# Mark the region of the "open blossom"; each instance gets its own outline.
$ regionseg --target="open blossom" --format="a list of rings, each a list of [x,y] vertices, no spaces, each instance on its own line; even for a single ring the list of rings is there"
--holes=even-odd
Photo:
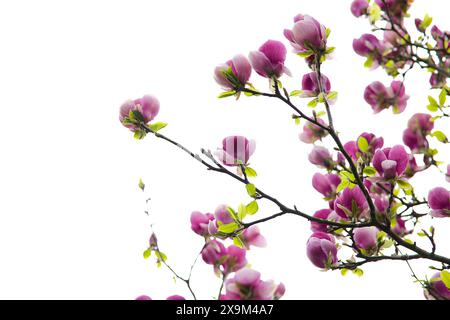
[[[328,135],[328,132],[324,129],[315,124],[308,121],[304,126],[303,128],[303,132],[299,135],[300,140],[305,143],[311,144],[323,138]],[[317,122],[326,127],[327,125],[321,118],[317,118]]]
[[[331,155],[329,151],[329,150],[324,147],[320,146],[315,146],[309,155],[308,159],[311,163],[321,167],[328,168],[332,168],[334,163]]]
[[[393,146],[394,147],[376,151],[376,152],[373,158],[373,165],[379,174],[385,179],[391,179],[402,176],[406,169],[409,161],[409,154],[405,151],[404,147],[400,145]]]
[[[351,189],[346,187],[339,197],[335,200],[334,209],[336,213],[340,216],[344,218],[365,218],[369,212],[367,200],[365,198],[363,193],[358,186]]]
[[[371,59],[372,63],[371,68],[375,68],[379,66],[382,61],[383,57],[383,53],[385,50],[385,45],[375,36],[371,34],[364,34],[358,39],[353,39],[353,48],[356,53],[361,56],[366,57]]]
[[[267,244],[266,239],[262,236],[258,227],[259,226],[253,225],[243,231],[242,235],[240,236],[242,241],[246,247],[248,250],[252,244],[254,246],[257,247],[265,247]]]
[[[311,230],[314,232],[327,232],[328,228],[326,224],[324,224],[317,222],[312,221],[311,224]],[[327,220],[330,215],[332,212],[332,210],[328,209],[321,209],[323,210],[316,211],[313,216],[320,219]]]
[[[278,300],[284,295],[285,289],[284,285],[281,283],[277,285],[272,281],[263,281],[259,272],[248,268],[244,268],[236,272],[233,278],[227,279],[225,283],[226,294],[222,295],[219,299],[224,300]]]
[[[140,295],[142,296],[138,296],[135,300],[145,301],[152,300],[152,298],[146,295]]]
[[[428,150],[429,144],[426,138],[427,135],[430,134],[434,127],[434,122],[430,114],[417,113],[410,118],[407,129],[403,133],[403,142],[415,153],[420,153]]]
[[[290,71],[284,66],[287,51],[285,47],[281,42],[273,40],[267,40],[259,49],[259,51],[254,51],[249,54],[249,59],[252,66],[255,71],[260,75],[267,78],[271,78],[273,77],[278,78],[284,73],[290,75]]]
[[[367,11],[369,7],[369,4],[367,0],[354,0],[351,5],[351,10],[352,14],[356,17],[359,17],[363,15],[363,14],[367,14]]]
[[[429,300],[450,300],[450,290],[445,284],[442,280],[442,276],[441,276],[440,272],[438,272],[433,275],[428,284],[428,288],[424,291],[425,297]]]
[[[389,208],[389,197],[385,194],[373,194],[372,197],[376,212],[379,216],[386,216],[388,208]]]
[[[237,166],[241,164],[246,165],[250,157],[255,151],[256,144],[254,140],[250,140],[245,137],[241,136],[230,136],[223,139],[222,145],[222,149],[218,149],[216,152],[216,155],[223,164],[229,166]]]
[[[307,243],[307,255],[311,262],[318,268],[327,269],[331,266],[336,264],[338,260],[337,257],[337,249],[334,237],[330,234],[322,232],[314,232],[309,239]]]
[[[208,228],[209,222],[213,220],[214,220],[214,216],[212,214],[208,213],[204,214],[196,211],[191,213],[190,221],[191,223],[191,228],[194,232],[198,234],[198,235],[205,236],[209,235]]]
[[[392,106],[394,114],[401,113],[405,110],[409,96],[405,94],[405,87],[401,81],[393,81],[389,87],[385,87],[380,81],[376,81],[371,84],[367,86],[364,92],[364,98],[368,104],[370,104],[375,113],[379,113],[379,112]]]
[[[210,240],[202,251],[202,257],[204,261],[208,264],[213,265],[216,272],[220,270],[225,274],[231,273],[243,268],[247,265],[246,254],[246,250],[233,245],[232,245],[227,248],[220,242],[216,240]]]
[[[425,135],[430,134],[434,127],[434,122],[432,119],[431,115],[422,113],[416,113],[409,119],[408,124],[408,128],[415,132],[420,132],[424,134]]]
[[[284,35],[290,42],[296,53],[303,52],[310,50],[317,51],[326,49],[326,28],[311,16],[298,14],[294,19],[294,25],[292,30],[286,29],[284,31]]]
[[[315,173],[312,179],[312,186],[320,193],[326,198],[331,199],[335,198],[336,194],[336,190],[339,185],[341,181],[340,177],[336,174],[327,174]]]
[[[302,92],[303,90],[302,96],[305,97],[316,97],[321,91],[319,85],[318,77],[316,72],[310,72],[312,73],[305,74],[302,79]],[[331,89],[331,86],[330,81],[326,76],[322,74],[321,77],[321,82],[322,88],[325,93],[329,93]]]
[[[237,88],[241,88],[245,86],[248,81],[250,77],[252,68],[248,60],[245,56],[241,55],[236,55],[233,59],[228,61],[224,64],[220,65],[215,68],[214,77],[216,82],[221,85],[224,90],[233,90]]]
[[[384,144],[384,141],[383,137],[376,137],[374,134],[365,132],[358,137],[357,142],[360,138],[364,138],[368,143],[368,148],[366,152],[372,154],[377,150],[382,148]],[[359,151],[363,152],[364,151],[359,148],[359,145],[358,147]]]
[[[443,217],[450,217],[450,191],[442,187],[438,187],[431,190],[428,195],[428,202],[431,209],[432,209],[431,214],[434,217],[440,218]]]
[[[370,255],[374,254],[377,250],[378,246],[378,234],[379,230],[375,227],[364,227],[362,228],[358,228],[354,230],[353,236],[355,243],[358,248],[366,251],[366,254]]]
[[[134,100],[129,100],[122,104],[120,111],[119,119],[121,123],[132,131],[136,131],[139,129],[136,125],[128,123],[130,112],[138,112],[142,116],[144,123],[148,123],[154,119],[158,113],[160,108],[159,101],[153,96],[149,95],[145,95],[144,97]]]
[[[394,233],[401,237],[411,233],[413,231],[407,229],[405,219],[404,221],[401,217],[397,217],[395,226],[394,227],[392,230]]]
[[[223,224],[228,224],[234,222],[234,220],[231,215],[228,209],[228,206],[226,205],[219,205],[216,209],[214,213],[214,216],[216,220],[221,222]]]

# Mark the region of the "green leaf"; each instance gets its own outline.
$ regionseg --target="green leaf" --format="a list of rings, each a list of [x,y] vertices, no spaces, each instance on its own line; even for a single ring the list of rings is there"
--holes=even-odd
[[[245,205],[241,204],[240,204],[238,208],[237,218],[241,221],[245,218],[247,214],[247,210]]]
[[[331,29],[330,28],[326,28],[326,38],[328,38],[331,32]]]
[[[134,138],[138,140],[141,140],[145,138],[146,134],[146,132],[141,130],[138,130],[134,132]]]
[[[375,168],[369,166],[364,168],[363,173],[370,177],[371,177],[375,176],[377,172]]]
[[[149,249],[148,249],[144,251],[143,254],[144,259],[148,259],[151,255],[152,251]]]
[[[309,103],[308,101],[307,107],[308,106],[313,108],[317,106],[318,102],[317,98],[312,99]]]
[[[375,2],[369,9],[369,15],[370,23],[373,24],[381,18],[381,9]]]
[[[250,184],[246,184],[246,188],[248,195],[252,197],[255,196],[256,192],[256,188],[254,184],[248,183]]]
[[[427,109],[432,112],[435,112],[439,110],[439,107],[437,105],[429,104],[428,106],[427,104]]]
[[[446,270],[442,270],[440,275],[441,277],[442,282],[444,283],[448,290],[449,288],[450,290],[450,272]]]
[[[395,62],[392,60],[388,60],[390,61],[386,62],[385,66],[388,68],[392,68],[395,67]]]
[[[335,91],[331,91],[331,92],[327,94],[327,100],[335,100],[337,98],[338,94],[339,93]]]
[[[323,103],[325,102],[325,97],[323,93],[319,93],[317,97],[318,102]]]
[[[439,106],[437,102],[432,96],[428,96],[428,99],[431,106],[438,108]]]
[[[398,180],[397,182],[400,188],[404,190],[412,190],[412,187],[410,183],[404,180]]]
[[[367,152],[369,149],[369,144],[367,140],[367,139],[362,136],[360,137],[359,137],[357,142],[358,146],[359,149],[363,152]]]
[[[344,268],[342,269],[341,270],[341,275],[344,276],[346,275],[349,270]]]
[[[316,114],[316,118],[319,118],[327,114],[326,113],[325,111],[321,111]]]
[[[227,224],[223,224],[219,226],[218,231],[224,233],[232,233],[239,228],[238,224],[235,222],[234,222]]]
[[[423,232],[419,232],[416,234],[420,237],[424,237],[427,235]]]
[[[159,260],[166,261],[167,259],[167,257],[163,252],[159,251],[155,251],[155,254],[158,259]]]
[[[300,125],[301,122],[299,117],[296,117],[298,118],[294,118],[296,119],[294,120],[296,125]]]
[[[233,96],[236,94],[236,91],[232,90],[234,91],[228,91],[220,93],[218,96],[219,99],[228,97]]]
[[[153,132],[157,132],[167,126],[168,124],[164,122],[157,122],[150,124],[149,127]]]
[[[255,177],[257,176],[257,172],[252,168],[247,166],[246,168],[245,166],[245,172],[247,176],[248,177]]]
[[[449,142],[445,134],[441,131],[436,131],[431,134],[432,137],[436,137],[440,142],[447,143]]]
[[[447,95],[447,90],[444,88],[443,88],[440,93],[439,96],[439,102],[440,106],[444,106],[446,101]]]
[[[362,277],[364,273],[362,269],[357,268],[353,270],[352,269],[352,273],[358,276],[358,277]]]
[[[290,94],[291,97],[298,96],[302,94],[304,92],[301,90],[293,90]]]
[[[251,215],[255,214],[255,212],[256,214],[259,208],[257,201],[256,200],[251,202],[246,206],[247,213]]]
[[[340,184],[338,186],[336,190],[336,193],[338,193],[345,189],[349,185],[349,181],[346,179],[347,180],[342,180]]]
[[[143,191],[145,190],[145,184],[142,179],[141,177],[139,180],[139,185],[138,183],[139,188]]]
[[[369,68],[371,68],[373,64],[373,58],[370,54],[367,58],[367,59],[364,64],[364,67]]]
[[[326,47],[325,54],[330,54],[335,51],[336,48],[334,47],[328,47],[327,49]]]
[[[240,248],[244,248],[245,246],[245,245],[241,239],[240,237],[234,237],[233,240],[234,245]]]
[[[426,14],[420,25],[420,28],[424,30],[428,28],[431,24],[433,20],[432,16],[431,18],[428,14]]]
[[[313,55],[315,53],[311,50],[306,51],[297,53],[297,55],[303,58],[307,58]]]

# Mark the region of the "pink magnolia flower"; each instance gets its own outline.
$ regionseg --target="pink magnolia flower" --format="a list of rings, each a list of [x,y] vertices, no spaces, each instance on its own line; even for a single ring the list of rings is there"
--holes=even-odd
[[[206,263],[214,266],[215,273],[221,272],[225,274],[231,273],[243,268],[247,265],[246,254],[246,250],[233,245],[232,245],[227,248],[220,242],[216,240],[210,240],[202,251],[202,257],[205,262]]]
[[[371,195],[373,200],[374,205],[376,210],[376,212],[379,216],[386,217],[388,208],[389,208],[389,197],[385,194],[373,194],[375,195]]]
[[[307,255],[310,260],[316,267],[324,269],[328,269],[337,263],[337,249],[334,237],[328,233],[320,232],[314,232],[309,239],[307,243]]]
[[[323,138],[328,135],[328,132],[315,124],[308,121],[304,126],[303,128],[303,132],[299,135],[300,140],[305,143],[311,144]],[[321,118],[317,118],[317,122],[326,127],[327,125]]]
[[[445,284],[442,280],[441,275],[439,272],[435,274],[434,274],[428,284],[428,288],[424,290],[424,294],[427,300],[450,300],[450,290]]]
[[[312,179],[312,186],[327,199],[334,199],[336,195],[336,190],[339,185],[341,181],[340,177],[336,174],[327,174],[315,173]]]
[[[428,203],[431,209],[432,209],[431,214],[434,217],[439,218],[446,217],[450,217],[450,191],[442,187],[438,187],[431,190],[428,195]]]
[[[409,159],[407,167],[404,174],[405,177],[410,178],[414,176],[420,169],[413,154],[412,153],[409,157]]]
[[[410,150],[414,153],[422,153],[426,151],[429,147],[429,143],[425,136],[419,132],[415,132],[408,128],[404,130],[402,140],[403,138],[403,143],[410,148]]]
[[[405,151],[404,147],[400,145],[397,145],[391,148],[386,148],[382,150],[377,150],[373,158],[373,165],[379,174],[385,179],[391,179],[402,176],[405,171],[409,161],[409,154]]]
[[[241,164],[246,165],[250,157],[255,151],[256,144],[254,140],[250,140],[245,137],[241,136],[230,136],[223,139],[222,145],[222,149],[218,149],[216,152],[216,155],[224,165],[229,166],[237,166]]]
[[[311,230],[314,232],[325,232],[325,234],[328,230],[328,228],[326,224],[324,224],[316,222],[311,222]],[[332,212],[332,210],[328,209],[321,209],[323,210],[316,211],[313,216],[320,219],[327,220],[330,215]]]
[[[152,298],[146,295],[140,295],[142,296],[138,296],[135,300],[144,301],[152,300]]]
[[[371,58],[372,62],[371,68],[373,69],[379,66],[383,58],[383,54],[386,49],[384,44],[378,38],[371,34],[364,34],[358,39],[353,39],[353,48],[355,52],[359,55],[364,57]]]
[[[225,283],[226,294],[220,297],[221,300],[275,300],[279,299],[284,295],[285,289],[283,284],[276,285],[273,281],[264,281],[260,279],[260,272],[251,269],[245,268],[236,272],[233,278],[227,279]]]
[[[186,300],[183,296],[177,295],[174,295],[167,297],[166,300]]]
[[[229,224],[233,222],[234,222],[234,220],[231,215],[228,209],[228,206],[226,205],[221,205],[217,207],[214,213],[214,216],[217,221],[219,221],[224,224]]]
[[[156,233],[152,233],[151,237],[149,239],[149,247],[152,248],[156,248],[157,246],[157,238],[155,234]]]
[[[290,76],[290,72],[284,65],[286,57],[287,52],[285,46],[281,42],[273,40],[267,40],[259,49],[259,51],[254,51],[249,54],[249,59],[252,66],[255,71],[260,75],[267,78],[271,78],[273,77],[278,78],[284,73]]]
[[[392,230],[394,233],[401,237],[411,233],[412,231],[413,230],[408,230],[406,226],[406,221],[401,218],[402,217],[397,217],[395,226],[394,227]]]
[[[357,144],[356,141],[350,141],[344,144],[344,149],[350,156],[355,163],[359,158],[361,155]]]
[[[151,121],[155,118],[158,113],[160,108],[159,101],[153,96],[149,95],[145,95],[144,97],[134,100],[129,100],[122,104],[120,110],[119,119],[121,123],[132,131],[136,131],[139,129],[136,125],[128,123],[129,117],[131,112],[137,112],[142,118],[145,124]]]
[[[390,87],[385,87],[380,81],[376,81],[366,87],[364,94],[364,98],[368,104],[370,104],[375,113],[379,113],[379,112],[392,106],[394,114],[401,113],[405,110],[409,96],[405,94],[405,87],[402,82],[398,81],[393,81]]]
[[[209,223],[209,222],[214,220],[214,216],[212,214],[208,213],[204,214],[196,211],[191,213],[190,221],[191,223],[191,229],[197,234],[202,236],[206,236],[209,235],[208,227]]]
[[[265,247],[267,244],[266,239],[262,236],[258,227],[259,226],[253,225],[243,231],[241,238],[247,249],[250,249],[251,244],[252,245],[256,247]]]
[[[355,244],[359,249],[364,250],[366,254],[371,255],[377,251],[378,247],[378,243],[377,238],[379,230],[375,227],[365,227],[361,228],[354,229],[353,239],[354,237]]]
[[[228,61],[224,64],[220,65],[215,68],[214,77],[216,82],[221,85],[224,90],[232,90],[245,87],[250,77],[252,68],[248,60],[245,56],[241,55],[236,55],[233,59]]]
[[[305,74],[302,79],[302,92],[303,90],[302,96],[305,97],[316,97],[321,91],[320,92],[318,77],[316,72],[310,72],[312,73]],[[325,93],[329,93],[331,89],[331,86],[330,81],[326,76],[322,74],[321,76],[321,80],[322,88],[323,89]]]
[[[367,9],[368,11],[369,4],[367,0],[354,0],[351,5],[351,10],[352,14],[356,17],[359,17],[365,14],[367,14]]]
[[[422,113],[416,113],[409,119],[408,124],[408,128],[412,130],[414,132],[420,132],[424,135],[430,134],[434,127],[434,122],[432,119],[431,115]]]
[[[447,164],[447,169],[446,178],[447,182],[450,182],[450,163],[448,166]]]
[[[332,168],[334,164],[332,157],[329,151],[325,147],[319,146],[315,146],[309,155],[308,159],[311,163],[316,165],[320,167],[328,168]]]
[[[297,53],[306,51],[311,50],[315,52],[325,50],[326,46],[327,37],[326,36],[326,28],[311,16],[298,14],[294,19],[294,26],[292,30],[286,29],[284,30],[284,34],[291,44],[294,49]]]
[[[358,186],[353,188],[354,189],[347,188],[343,191],[341,195],[335,200],[334,209],[336,213],[340,216],[344,218],[366,218],[369,211],[367,201],[365,198],[363,193]]]
[[[365,138],[368,143],[368,149],[366,153],[374,154],[376,150],[380,149],[384,146],[384,141],[383,137],[376,137],[374,134],[365,132],[358,137],[357,141],[361,138]],[[359,147],[358,145],[358,151],[363,152]]]
[[[429,144],[426,138],[427,135],[430,134],[434,127],[434,122],[430,114],[417,113],[410,118],[407,129],[403,132],[403,142],[415,153],[420,153],[424,152],[429,148]]]

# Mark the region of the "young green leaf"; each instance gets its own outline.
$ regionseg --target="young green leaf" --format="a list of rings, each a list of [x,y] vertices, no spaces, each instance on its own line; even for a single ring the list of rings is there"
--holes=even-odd
[[[228,97],[233,96],[237,93],[234,91],[225,91],[227,92],[223,92],[218,95],[218,97],[219,99]]]
[[[233,222],[228,224],[222,225],[219,226],[218,231],[224,233],[229,234],[227,233],[232,233],[239,228],[238,224],[235,222]]]
[[[141,177],[139,180],[139,185],[138,183],[139,188],[143,191],[145,190],[145,184],[142,179]]]
[[[442,282],[444,283],[448,290],[449,288],[450,290],[450,272],[446,270],[442,270],[440,275],[441,277]]]
[[[360,137],[359,137],[357,142],[358,146],[359,149],[363,152],[367,152],[369,149],[369,145],[367,139],[362,136]]]
[[[302,94],[304,92],[301,90],[293,90],[290,94],[291,97],[298,96]]]
[[[168,124],[164,122],[157,122],[150,124],[149,127],[153,132],[157,132],[167,126]]]
[[[375,176],[377,172],[375,168],[369,166],[364,168],[363,173],[370,177],[371,177]]]
[[[445,134],[441,131],[436,131],[431,134],[432,137],[436,137],[440,142],[447,143],[449,142],[448,139]]]
[[[245,173],[247,176],[248,177],[255,177],[257,176],[257,172],[252,168],[247,166],[246,168],[245,166]]]
[[[253,201],[251,202],[246,206],[247,212],[248,214],[252,215],[256,213],[258,211],[259,207],[257,201]]]
[[[143,254],[144,259],[148,259],[151,255],[152,251],[149,249],[148,249],[144,251]]]
[[[250,184],[246,184],[246,188],[248,195],[252,197],[255,196],[256,192],[256,188],[254,184],[248,183]]]
[[[439,96],[439,102],[440,106],[444,106],[446,102],[447,94],[447,90],[444,88],[443,88],[440,93]]]

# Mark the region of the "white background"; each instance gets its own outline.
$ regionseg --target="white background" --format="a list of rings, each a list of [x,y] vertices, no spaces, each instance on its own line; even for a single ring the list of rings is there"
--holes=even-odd
[[[384,135],[387,145],[399,144],[407,119],[416,112],[424,111],[427,102],[428,74],[412,71],[405,87],[411,96],[405,114],[393,117],[388,110],[374,116],[362,97],[364,87],[373,80],[391,81],[380,69],[370,73],[362,67],[363,59],[354,54],[351,47],[352,39],[370,30],[366,20],[354,18],[349,11],[350,1],[241,1],[235,0],[221,1],[24,1],[1,1],[0,8],[0,105],[2,109],[0,175],[0,298],[81,299],[131,299],[143,293],[160,300],[171,294],[189,295],[182,283],[174,283],[169,272],[142,258],[150,232],[149,223],[154,222],[161,246],[176,269],[185,274],[203,241],[190,231],[189,217],[192,210],[211,211],[222,202],[234,206],[249,201],[243,186],[224,176],[208,172],[193,160],[167,144],[152,137],[137,142],[118,122],[118,108],[124,100],[154,93],[162,103],[158,120],[170,122],[164,133],[195,150],[203,147],[215,149],[226,135],[241,134],[257,140],[257,149],[250,162],[259,174],[255,184],[289,204],[311,213],[326,206],[320,195],[311,189],[310,180],[317,169],[307,162],[307,154],[312,147],[298,141],[299,128],[290,118],[291,112],[285,105],[264,98],[216,99],[219,89],[212,79],[213,67],[236,54],[255,50],[267,39],[285,40],[281,31],[292,26],[292,17],[299,13],[311,14],[333,30],[328,43],[337,47],[335,58],[324,65],[324,72],[331,79],[333,90],[339,91],[339,101],[332,109],[343,140],[355,139],[363,130]],[[310,234],[308,222],[294,217],[285,217],[260,227],[269,244],[268,248],[250,250],[248,259],[264,278],[283,282],[287,285],[286,299],[341,298],[422,299],[421,288],[412,282],[406,264],[389,262],[366,265],[364,278],[332,272],[321,273],[305,257],[305,242]],[[218,293],[219,281],[212,274],[212,268],[200,262],[194,274],[193,285],[200,298],[210,298]],[[442,9],[443,1],[415,1],[411,13],[422,18],[428,11],[444,30],[448,10]],[[289,90],[299,89],[301,76],[308,71],[302,60],[290,53],[287,63],[295,77],[283,80]],[[446,186],[443,175],[433,168],[427,175],[413,179],[421,196],[433,186]],[[449,222],[441,220],[436,223],[441,254],[449,255]],[[267,89],[266,81],[253,74],[252,81],[261,89]],[[425,265],[414,263],[420,276],[431,275]],[[140,176],[147,182],[146,195],[136,187]],[[262,205],[259,216],[274,213],[274,207]],[[149,218],[144,213],[144,199],[151,196]],[[448,160],[448,148],[444,147],[440,160]]]

